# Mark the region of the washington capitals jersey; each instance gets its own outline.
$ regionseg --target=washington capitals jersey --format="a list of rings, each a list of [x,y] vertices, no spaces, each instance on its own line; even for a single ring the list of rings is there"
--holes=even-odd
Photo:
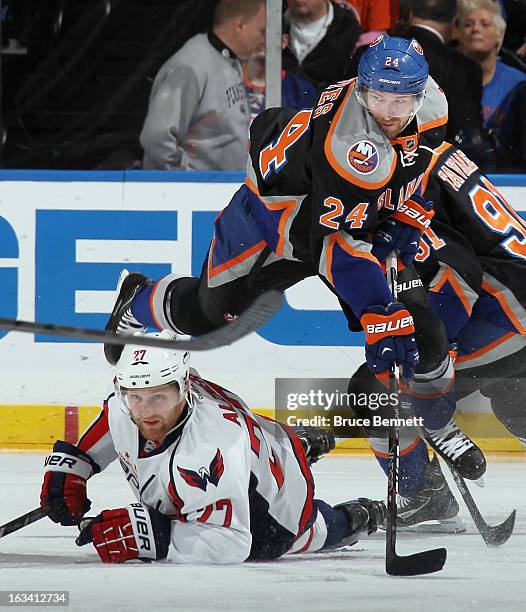
[[[313,503],[314,487],[313,480],[301,442],[287,427],[253,413],[238,396],[213,383],[191,375],[193,407],[184,423],[171,431],[161,446],[145,441],[115,395],[110,395],[101,414],[83,435],[77,445],[104,470],[113,460],[118,459],[130,486],[138,501],[172,518],[171,543],[168,560],[182,563],[238,563],[250,558],[271,558],[280,556],[292,547],[293,543],[311,527],[317,516]]]
[[[355,96],[355,79],[334,84],[322,92],[316,106],[296,113],[286,108],[269,109],[256,117],[251,128],[251,139],[246,183],[216,221],[214,242],[209,255],[209,285],[214,286],[246,273],[245,269],[266,247],[270,252],[263,266],[282,258],[304,263],[327,280],[331,288],[350,306],[358,318],[369,305],[389,303],[392,299],[379,263],[371,253],[370,235],[380,221],[388,217],[419,188],[435,147],[441,144],[447,120],[447,103],[443,93],[432,79],[428,81],[424,103],[413,120],[395,140],[390,141]]]

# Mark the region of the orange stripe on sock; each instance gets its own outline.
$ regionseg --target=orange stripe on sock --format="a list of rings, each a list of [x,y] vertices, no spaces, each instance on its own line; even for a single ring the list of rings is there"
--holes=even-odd
[[[149,307],[151,315],[155,324],[158,329],[162,331],[164,329],[163,328],[159,323],[155,315],[154,306],[154,296],[159,284],[162,279],[159,279],[155,284],[151,292],[149,300]]]
[[[401,450],[399,455],[400,457],[412,451],[419,443],[421,439],[418,435],[410,444],[409,446],[402,450]],[[388,453],[385,453],[378,451],[371,447],[375,456],[384,459],[388,459]]]

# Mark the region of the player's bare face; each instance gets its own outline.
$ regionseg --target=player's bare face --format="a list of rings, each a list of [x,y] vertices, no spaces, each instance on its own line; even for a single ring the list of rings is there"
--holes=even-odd
[[[146,389],[131,389],[126,392],[127,402],[132,418],[142,435],[147,439],[162,443],[167,433],[174,427],[182,413],[185,403],[185,398],[182,399],[177,386],[173,385],[164,385]]]
[[[396,138],[400,132],[404,129],[413,114],[414,106],[414,97],[411,95],[402,95],[374,90],[367,91],[367,106],[370,113],[376,121],[386,136],[390,139]]]

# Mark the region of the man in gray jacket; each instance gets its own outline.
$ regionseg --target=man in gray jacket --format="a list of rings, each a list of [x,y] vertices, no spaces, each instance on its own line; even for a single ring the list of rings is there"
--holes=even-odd
[[[144,153],[143,169],[216,170],[242,170],[246,166],[250,112],[239,59],[244,59],[265,44],[265,0],[220,0],[215,12],[212,31],[194,36],[162,66],[155,79],[151,93],[148,112],[140,138]]]

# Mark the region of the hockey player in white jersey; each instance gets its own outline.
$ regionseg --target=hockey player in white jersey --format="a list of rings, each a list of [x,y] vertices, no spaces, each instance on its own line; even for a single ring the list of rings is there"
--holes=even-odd
[[[119,563],[134,559],[149,560],[167,559],[177,563],[239,563],[246,560],[273,559],[287,553],[320,551],[346,546],[375,531],[384,518],[384,503],[362,498],[333,506],[314,498],[314,483],[308,456],[300,438],[289,427],[253,413],[238,396],[190,371],[188,352],[127,345],[116,367],[115,390],[107,399],[100,415],[82,436],[76,446],[59,440],[46,460],[41,502],[53,521],[66,525],[80,524],[79,546],[92,542],[102,562]],[[81,521],[91,505],[86,492],[86,481],[115,460],[119,461],[138,502],[123,507],[104,511],[94,518]],[[153,334],[173,338],[170,331]]]

